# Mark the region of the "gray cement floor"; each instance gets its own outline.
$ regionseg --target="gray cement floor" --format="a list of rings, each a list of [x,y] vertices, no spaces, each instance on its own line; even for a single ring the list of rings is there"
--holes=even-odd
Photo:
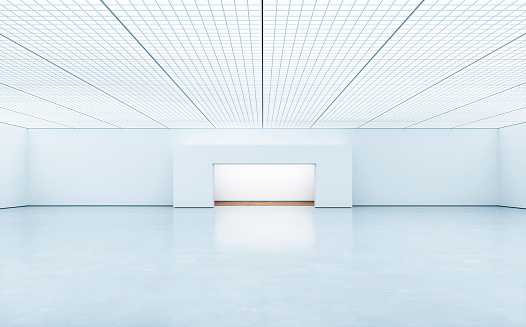
[[[174,209],[170,207],[27,207],[0,210],[0,326],[106,326],[284,326],[288,327],[399,326],[526,326],[526,210],[494,207],[356,207],[352,209],[317,209],[310,207],[220,207],[213,209]]]

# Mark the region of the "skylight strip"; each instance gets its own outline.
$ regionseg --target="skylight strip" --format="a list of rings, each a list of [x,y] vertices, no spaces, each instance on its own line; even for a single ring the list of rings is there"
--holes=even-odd
[[[334,70],[333,74],[331,77],[334,81],[334,76],[338,69],[340,70],[340,73],[337,79],[332,83],[326,83],[326,85],[320,93],[324,93],[324,95],[323,100],[326,96],[331,94],[331,92],[325,92],[324,91],[327,86],[327,85],[331,84],[330,91],[332,91],[333,86],[339,86],[338,82],[341,80],[341,77],[344,71],[346,71],[351,63],[355,61],[355,57],[361,53],[362,53],[362,57],[359,59],[357,59],[358,62],[362,61],[362,60],[367,53],[374,47],[374,41],[368,43],[372,43],[371,47],[363,51],[361,50],[365,44],[365,43],[361,43],[359,48],[357,52],[355,52],[353,57],[351,60],[347,60],[348,61],[347,65],[344,69],[340,69],[340,67]],[[375,15],[370,15],[367,21],[363,25],[362,23],[363,26],[358,35],[358,39],[362,33],[364,33],[365,29],[370,23],[374,16]],[[367,34],[364,37],[367,43],[368,39],[372,36]],[[345,56],[346,58],[352,48],[353,47],[349,48]],[[357,39],[353,42],[353,46],[355,44]],[[343,60],[339,63],[343,63],[345,60]],[[352,34],[352,31],[348,34]],[[384,12],[383,10],[384,14],[385,16],[385,10]]]
[[[12,112],[26,116],[40,120],[55,124],[63,126],[69,128],[73,128],[73,127],[60,123],[52,121],[39,117],[28,114],[14,110],[13,110],[0,106],[0,109]],[[16,126],[19,127],[23,127],[21,126]],[[15,126],[14,124],[13,126]]]
[[[228,73],[230,77],[231,82],[234,87],[234,91],[235,97],[239,106],[239,111],[243,112],[243,107],[240,101],[237,89],[232,75],[232,71],[230,67],[229,60],[227,60],[227,57],[221,36],[214,13],[209,0],[206,0],[211,13],[212,19],[220,44],[221,49],[224,57],[226,61]],[[226,84],[232,99],[232,101],[235,105],[234,97],[232,96],[232,92],[230,87],[228,87],[228,84],[225,79]],[[217,61],[217,54],[214,48],[214,53]],[[223,69],[219,68],[224,77]],[[209,35],[209,40],[212,46],[211,40]],[[235,119],[240,117],[235,117],[234,120],[235,122]],[[232,111],[229,113],[234,114]],[[218,63],[220,66],[219,60]],[[203,23],[204,26],[204,20]],[[207,33],[208,36],[208,30]],[[237,68],[237,62],[236,65]],[[184,6],[184,1],[183,4]]]
[[[280,101],[277,110],[279,114],[281,111],[281,117],[277,120],[283,124],[283,115],[286,111],[287,108],[281,109],[284,92],[290,66],[291,59],[289,58],[287,65],[287,70],[285,74],[285,79],[283,87],[281,88],[281,92]],[[301,16],[303,9],[303,5],[302,5],[299,12],[298,21],[296,27],[292,44],[291,55],[294,53],[294,48],[296,44],[296,40],[297,36],[298,28],[300,24]],[[286,24],[285,29],[285,34],[283,42],[283,46],[281,56],[281,60],[283,59],[283,51],[285,47],[285,43],[288,29],[289,19],[290,8],[291,2],[289,2],[289,7]],[[280,62],[280,74],[281,72],[281,61]],[[289,88],[289,95],[292,84]]]
[[[185,60],[183,60],[178,52],[175,53],[180,57],[182,63],[184,64],[188,71],[190,71],[190,70],[186,64]],[[159,42],[164,49],[168,49],[161,42],[159,38],[155,35],[154,34],[155,37]],[[201,87],[204,83],[205,87],[209,85],[203,81],[203,83],[196,83]],[[200,95],[203,94],[207,94],[207,92],[204,92],[202,88],[201,89],[202,92],[195,92]],[[173,62],[177,63],[170,54],[169,55]],[[161,31],[166,38],[166,35],[163,29],[161,29]],[[151,31],[151,25],[147,24],[148,27]],[[168,37],[167,39],[168,41],[170,45],[172,45]],[[143,16],[140,17],[144,20],[146,18]],[[197,71],[197,69],[194,64],[195,71]],[[166,63],[166,59],[163,58],[164,62]],[[176,64],[178,68],[182,71],[179,67],[180,66]],[[169,25],[172,29],[173,31],[173,26]],[[179,38],[176,33],[173,34],[175,34],[177,38]],[[188,117],[187,119],[192,117],[185,115]],[[206,72],[206,70],[203,65],[203,68]],[[207,96],[208,101],[212,101],[208,98]],[[210,89],[208,93],[212,93],[210,91]],[[186,51],[184,47],[182,48]],[[164,16],[164,11],[163,14]],[[135,20],[134,23],[136,22]]]
[[[377,115],[360,126],[359,128],[387,113],[406,102],[421,94],[437,85],[467,68],[480,61],[492,54],[503,48],[522,37],[526,34],[525,32],[519,36],[499,47],[467,65],[442,79],[435,83],[425,88],[419,92],[410,97],[391,108]]]
[[[348,33],[346,38],[344,42],[342,42],[340,47],[337,52],[333,57],[329,67],[325,69],[325,73],[321,79],[318,78],[320,73],[323,69],[319,69],[316,75],[313,80],[318,82],[315,91],[311,92],[313,84],[312,83],[307,94],[318,94],[314,103],[315,104],[320,96],[324,92],[318,92],[319,88],[323,83],[328,73],[331,69],[333,65],[348,39],[351,34],[352,33]],[[351,8],[348,12],[345,18],[344,23],[342,23],[340,28],[335,38],[338,39],[349,18],[351,13],[353,10],[355,4],[354,1]],[[333,42],[328,52],[332,54],[333,50],[335,43],[337,42]],[[310,107],[312,101],[312,97],[305,106],[305,108]],[[343,1],[338,8],[338,12],[340,11]],[[330,33],[327,33],[326,38],[327,38]],[[281,106],[281,98],[280,100],[280,108]],[[321,52],[321,50],[318,54],[318,57]],[[325,84],[324,90],[327,84]],[[361,16],[362,11],[359,16]],[[349,50],[352,48],[350,46]]]
[[[453,127],[454,128],[460,128],[460,127],[475,123],[479,122],[500,116],[512,113],[513,112],[519,111],[521,110],[525,110],[526,108],[525,106],[519,108],[504,112],[487,117],[473,121],[461,124],[457,126]]]
[[[243,60],[243,64],[245,80],[246,85],[247,89],[250,106],[250,113],[251,121],[254,121],[254,110],[252,100],[252,96],[250,91],[250,87],[246,65],[244,48],[241,33],[239,18],[238,14],[238,10],[235,10],[236,24],[239,38],[239,42],[241,49],[241,55]],[[247,5],[247,16],[250,16],[248,4]],[[252,32],[249,27],[249,34],[251,38]],[[224,7],[222,2],[223,11],[224,11]],[[251,45],[251,53],[252,51],[252,43]],[[248,21],[250,22],[250,17],[249,17]],[[225,15],[225,21],[226,19],[226,13]],[[257,115],[257,110],[255,112]],[[252,77],[255,79],[255,76]],[[252,62],[253,64],[253,57]],[[239,70],[238,73],[239,76]],[[232,42],[231,45],[232,47]]]
[[[144,50],[148,55],[159,67],[167,76],[178,88],[188,99],[196,108],[211,125],[215,128],[215,126],[201,110],[193,101],[175,81],[168,73],[151,54],[142,44],[131,32],[115,14],[106,4],[103,0],[100,0],[100,1],[124,28],[136,41]],[[166,126],[160,123],[162,125],[167,128]]]
[[[275,3],[274,21],[272,49],[271,61],[270,76],[270,81],[268,91],[267,112],[267,116],[266,121],[268,127],[269,125],[269,116],[271,121],[273,120],[273,112],[271,115],[270,110],[271,100],[270,98],[273,91],[273,85],[272,83],[274,67],[274,56],[276,41],[276,26],[277,18],[278,0],[275,0],[276,4]],[[261,50],[264,52],[264,49]]]
[[[316,124],[319,119],[323,116],[332,105],[360,74],[374,58],[400,29],[409,19],[422,4],[425,0],[422,0],[409,15],[395,31],[391,35],[367,62],[353,78],[346,86],[336,97],[331,103],[318,117],[313,123],[310,127],[311,128]]]
[[[361,100],[357,103],[353,102],[353,107],[359,106],[370,98],[377,99],[383,95],[376,92],[370,92],[368,87],[357,86],[355,89],[358,89],[351,95],[347,95],[348,98],[353,99],[357,98]],[[382,66],[378,69],[375,65],[372,69],[380,70],[388,64],[397,68],[394,69],[399,69],[400,65],[398,67],[395,66],[401,59],[404,55],[398,56],[399,49],[396,54],[396,59],[393,64],[391,59],[383,60],[383,57],[390,54],[389,52],[382,57],[378,57],[374,60],[378,62],[383,62]],[[348,101],[342,100],[340,104],[332,110],[337,112],[329,117],[332,119],[341,119],[345,112],[341,111],[340,112],[340,108],[344,108],[348,106]],[[411,74],[411,76],[414,76],[414,69],[403,69],[405,74]],[[382,76],[384,80],[386,76],[382,75],[374,74],[375,77],[374,82],[378,81]],[[395,43],[391,48],[396,47],[405,36],[401,36]],[[390,95],[394,94],[399,90],[394,90],[392,86],[388,90]],[[408,50],[403,54],[407,54],[411,51],[415,52],[413,47],[404,47]],[[364,92],[368,93],[367,98],[363,99],[360,95]],[[424,27],[428,25],[436,15],[428,19]],[[408,56],[403,62],[404,63],[413,58]],[[369,76],[365,75],[360,78],[360,80],[364,80]],[[430,30],[422,37],[424,38],[432,31]],[[398,76],[396,77],[399,83],[401,78]],[[411,63],[412,67],[410,68],[415,68],[415,64]],[[362,110],[363,113],[367,113],[368,111]],[[368,81],[368,85],[373,82]],[[418,20],[414,25],[418,24]],[[389,74],[389,78],[393,75]],[[413,39],[411,37],[410,41]]]
[[[0,32],[0,36],[1,36],[33,54],[65,72],[87,84],[107,95],[121,103],[134,110],[140,113],[150,119],[164,126],[164,125],[140,111],[132,107],[126,103],[110,94],[96,86],[92,84],[75,74],[65,69],[51,61],[45,58],[28,48],[15,41],[1,33]],[[108,123],[109,124],[118,127],[118,126]]]
[[[340,73],[336,80],[332,83],[323,83],[323,80],[318,82],[318,88],[320,84],[325,84],[321,92],[317,92],[318,94],[316,101],[318,101],[319,96],[323,93],[324,95],[322,99],[325,99],[327,96],[332,94],[332,90],[334,86],[338,86],[342,76],[343,72],[347,70],[349,66],[354,60],[355,57],[360,54],[365,43],[362,43],[359,49],[354,54],[350,61],[349,59],[347,65],[344,69],[337,67],[334,71],[331,77],[334,80],[335,73],[340,69]],[[377,7],[373,12],[373,14],[369,16],[367,21],[361,25],[363,25],[362,29],[358,32],[358,39],[365,31],[365,30],[370,24],[372,19],[384,19],[388,11],[383,10],[383,16],[380,18],[375,18],[374,14],[377,12],[379,5]],[[364,51],[363,52],[361,58],[356,62],[358,63],[362,61],[367,53],[374,47],[377,40],[381,37],[382,33],[378,33],[379,37],[374,41],[370,41],[371,46]],[[364,38],[366,42],[374,35],[374,29],[377,27],[373,27],[368,29],[371,31],[366,31]],[[315,114],[316,108],[320,105],[315,104],[311,105],[311,110],[305,113],[310,117]],[[325,91],[326,87],[331,84],[329,93]],[[347,52],[346,56],[347,58],[348,54],[353,47],[350,47]],[[384,31],[389,27],[389,24],[386,24],[386,28]],[[356,44],[356,38],[352,45]],[[346,60],[341,60],[340,64],[344,62]],[[347,35],[351,35],[353,30]],[[308,101],[311,102],[312,98]]]
[[[172,3],[170,3],[171,8],[188,40],[190,40],[190,36],[188,34],[181,21],[181,18],[175,9]],[[190,46],[191,46],[206,75],[211,82],[211,78],[207,69],[204,64],[199,57],[198,53],[192,42],[190,42]],[[213,68],[213,65],[209,58],[199,35],[195,26],[192,21],[192,25],[197,36],[200,44],[204,52],[209,65]],[[226,94],[223,89],[222,83],[220,83],[217,75],[214,69],[212,69],[215,78],[218,83],[221,90],[221,93],[217,91],[215,83],[211,83],[215,93],[219,95],[222,93]],[[222,105],[223,109],[220,110],[221,116],[226,117],[228,114],[228,109],[225,105],[223,101],[217,101],[217,97],[216,101]],[[208,91],[208,93],[212,94],[208,85],[211,84],[205,82],[202,76],[200,76],[203,83],[195,83],[202,89],[202,84],[204,84]],[[183,44],[177,33],[174,29],[173,24],[168,24],[176,37],[180,44]],[[184,46],[180,48],[182,48],[186,54],[188,58],[192,58],[188,52]],[[192,59],[190,60],[196,72],[198,71],[197,67]],[[186,60],[181,59],[189,72],[191,71],[186,64]],[[167,39],[170,45],[175,49],[176,48],[168,37]],[[212,44],[209,35],[208,37],[210,44]],[[206,31],[203,19],[201,20]],[[180,54],[177,50],[176,52],[180,58]],[[203,94],[207,94],[207,92],[202,91]],[[164,17],[168,20],[163,12]],[[213,102],[213,100],[209,100],[209,102]]]
[[[93,119],[107,124],[113,126],[117,128],[119,128],[119,127],[115,125],[97,118],[82,112],[62,105],[55,102],[36,95],[20,89],[0,82],[0,86],[1,85],[23,93],[31,96],[45,101],[53,104],[71,111],[75,112]]]
[[[207,25],[201,13],[201,10],[197,10],[211,49],[217,62],[217,66],[223,78],[223,82],[220,82],[214,68],[212,71],[220,88],[222,93],[227,94],[223,89],[224,85],[237,111],[237,106],[234,100],[234,96],[232,95],[232,91],[228,85],[226,77],[221,67],[221,62],[216,53],[215,48],[208,30]],[[188,18],[200,44],[204,54],[211,68],[214,67],[208,55],[208,52],[201,39],[200,34],[192,19]],[[223,120],[228,121],[227,117],[233,117],[232,121],[235,121],[235,117],[232,116],[233,112],[229,109],[228,105],[221,101],[224,110],[222,110],[223,115]],[[220,33],[215,22],[215,16],[209,2],[208,4],[219,41],[222,42]],[[201,62],[200,57],[192,43],[190,43],[193,48],[197,58]],[[228,65],[228,61],[223,48],[222,43],[220,43],[223,50],[225,61]],[[183,31],[190,40],[190,38],[183,26]],[[213,88],[217,91],[213,82],[212,84]],[[182,23],[179,16],[178,17],[182,27]],[[205,70],[208,77],[211,81],[207,71]],[[183,4],[188,12],[187,7]],[[233,81],[232,76],[231,77],[231,81]]]
[[[241,84],[241,76],[240,76],[236,58],[235,55],[230,30],[225,11],[223,2],[221,0],[221,5],[225,22],[228,37],[230,45],[230,48],[232,52],[232,56],[234,57],[235,70],[236,70],[238,80]],[[243,86],[241,85],[240,86],[241,92],[243,99],[243,104],[242,108],[245,108],[242,112],[246,113],[246,118],[244,121],[246,124],[250,119],[250,115],[248,111],[248,106],[247,106],[245,94]],[[243,59],[243,63],[245,64],[244,59],[244,52],[242,55]],[[235,10],[236,14],[236,21],[238,21],[237,18],[237,10]],[[241,46],[242,48],[242,42],[240,37]],[[245,71],[245,78],[246,76],[246,69]],[[236,25],[239,27],[239,24]],[[237,92],[236,90],[236,94],[237,96]]]
[[[294,83],[296,79],[296,75],[300,60],[296,60],[296,64],[295,66],[293,75],[292,80],[290,83],[291,86],[287,95],[287,99],[286,100],[285,105],[287,105],[290,94],[290,92]],[[313,8],[311,12],[310,18],[307,26],[306,29],[305,35],[307,35],[313,20],[314,12],[314,8],[317,4],[317,0],[316,1]],[[298,28],[301,24],[301,15],[303,12],[304,5],[304,1],[302,1],[302,3],[300,11],[300,16],[298,20],[298,26],[296,30],[296,33]],[[305,45],[305,40],[301,43],[301,47],[299,57],[300,58],[302,57]],[[292,97],[291,102],[293,101],[298,90],[299,85],[299,81]],[[289,108],[287,114],[287,115],[284,120],[288,120],[288,117],[291,112]],[[294,42],[296,41],[296,35],[295,33]],[[313,41],[313,45],[314,47],[314,43]],[[289,63],[290,65],[290,60]],[[286,82],[287,78],[285,81]]]
[[[136,57],[135,63],[139,64],[143,69],[135,69],[128,71],[136,76],[142,81],[146,78],[147,80],[150,76],[143,73],[147,71],[148,71],[150,67],[145,67],[143,64],[143,61],[142,56],[138,61]],[[151,101],[151,99],[147,99],[142,95],[146,92],[138,92],[130,93],[128,89],[119,88],[117,92],[118,93],[124,92],[123,91],[128,94],[128,102],[134,99],[137,95],[142,96],[145,100],[145,102]],[[95,20],[94,20],[96,25],[100,27],[102,31],[107,32],[105,28],[101,25],[99,21]],[[88,24],[88,25],[94,32],[93,36],[101,37],[101,35],[96,31],[92,28],[92,24]],[[123,60],[128,63],[129,63],[132,68],[134,64],[134,63],[129,60],[126,56],[123,56]],[[75,35],[78,35],[79,38],[83,38],[85,33],[85,30],[80,31],[84,34],[80,35],[76,31],[72,30]],[[157,94],[159,89],[155,90],[150,90],[149,95],[150,97],[153,93],[157,92]],[[99,69],[94,69],[96,70],[91,69],[91,71],[93,71],[97,72],[97,73],[102,70]],[[99,76],[104,78],[108,76],[97,74],[95,77]],[[97,48],[97,52],[102,55],[107,56],[101,52]],[[188,116],[188,113],[184,112],[182,112],[183,116]],[[103,40],[111,46],[112,44],[107,41],[109,40]],[[141,73],[143,77],[138,76],[137,73]],[[104,23],[110,23],[106,20],[103,20]],[[149,84],[142,87],[146,87],[150,88]],[[126,41],[126,44],[132,46],[131,44]],[[165,98],[169,95],[165,93],[164,97]],[[84,10],[86,9],[81,8],[77,11]],[[111,70],[115,72],[115,73],[119,73],[113,69]],[[96,41],[95,38],[92,37],[93,41]],[[97,17],[89,17],[93,19]],[[146,59],[145,57],[144,62],[145,63],[146,63]],[[71,20],[71,17],[66,17]],[[126,51],[128,49],[122,48]],[[89,70],[92,67],[88,67]],[[86,72],[84,72],[84,75],[86,75]],[[113,78],[115,76],[111,76],[113,80]],[[103,44],[101,47],[104,48]],[[114,31],[116,31],[117,32],[118,31],[114,29]],[[119,45],[122,47],[122,44]],[[103,17],[101,16],[101,18],[105,18]],[[98,42],[96,43],[100,45]],[[120,34],[116,34],[119,35],[120,37]],[[119,80],[122,80],[122,76],[121,79]],[[120,65],[119,68],[121,67]],[[126,77],[128,76],[123,76]]]
[[[307,58],[307,62],[310,62],[310,58],[315,44],[318,38],[321,27],[326,17],[327,10],[329,6],[330,2],[328,1],[326,6],[323,12],[323,15],[315,36],[314,39],[313,44],[310,50]],[[318,55],[312,65],[309,75],[306,80],[308,81],[316,64],[318,61],[321,50],[325,44],[329,33],[334,23],[333,19],[331,26],[328,30],[321,46],[318,51]],[[301,101],[297,100],[291,113],[294,117],[298,109],[298,105]],[[297,99],[302,99],[303,94],[306,88],[307,87],[303,87]],[[300,78],[300,80],[303,80],[304,72],[305,74],[305,69],[307,65],[304,65]],[[297,93],[297,88],[296,91],[292,100],[294,100]],[[338,8],[338,12],[339,12],[342,2],[340,2],[340,6]],[[300,119],[301,117],[304,115],[300,115]]]
[[[419,76],[415,76],[412,70],[406,69],[404,69],[404,74],[405,75],[411,73],[413,79],[415,79]],[[428,66],[426,71],[428,75],[433,73],[434,72]],[[370,92],[370,90],[363,90],[363,88],[361,92],[367,91],[369,93],[374,93],[376,97],[377,96],[381,96],[376,92]],[[399,83],[403,83],[403,80],[400,79],[400,76],[394,76],[397,78],[397,82]],[[412,63],[419,59],[417,58],[411,57],[413,58],[410,58]],[[443,70],[448,67],[441,66],[440,69]],[[389,90],[392,94],[393,88],[394,87],[390,87]],[[474,24],[470,25],[466,28],[464,30],[468,29]],[[365,112],[362,107],[361,108],[360,106],[361,112]],[[469,52],[470,54],[473,49],[469,48]],[[434,60],[434,62],[441,61],[443,60]],[[403,69],[403,68],[398,67],[395,69]],[[341,118],[342,113],[338,114]],[[389,76],[393,76],[395,75],[389,74]],[[351,96],[356,98],[356,95]],[[353,103],[354,106],[356,106],[356,103]],[[438,22],[434,24],[438,25]],[[420,80],[422,80],[422,77],[420,77]],[[338,115],[336,116],[332,116],[334,117],[338,117]],[[451,29],[449,33],[451,33]],[[407,61],[408,59],[404,60]],[[343,106],[343,104],[340,105]],[[363,99],[362,102],[363,104]]]

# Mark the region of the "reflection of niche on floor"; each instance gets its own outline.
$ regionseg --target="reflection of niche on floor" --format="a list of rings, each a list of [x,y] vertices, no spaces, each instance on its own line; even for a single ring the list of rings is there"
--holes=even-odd
[[[215,201],[214,204],[216,206],[314,206],[314,201]]]
[[[313,247],[315,239],[315,226],[314,219],[315,209],[311,207],[250,207],[217,207],[213,210],[214,218],[214,236],[216,248],[225,251],[273,252],[274,253],[309,250]]]

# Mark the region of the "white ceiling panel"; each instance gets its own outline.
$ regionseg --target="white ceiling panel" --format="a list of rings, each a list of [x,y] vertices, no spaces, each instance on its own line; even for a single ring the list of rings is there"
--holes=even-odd
[[[97,1],[53,0],[7,0],[0,3],[0,122],[30,128],[497,128],[525,122],[526,90],[526,0],[402,0],[349,1],[345,0],[223,0],[143,0],[101,0]]]

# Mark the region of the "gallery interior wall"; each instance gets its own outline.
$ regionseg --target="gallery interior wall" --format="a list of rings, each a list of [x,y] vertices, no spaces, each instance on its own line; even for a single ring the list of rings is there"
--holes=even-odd
[[[26,173],[27,151],[27,129],[1,124],[0,125],[0,208],[4,208],[22,206],[26,204]]]
[[[434,129],[402,130],[384,129],[355,130],[353,148],[353,192],[355,205],[499,205],[498,189],[498,129],[460,130]]]
[[[263,130],[177,130],[174,135],[174,207],[213,207],[213,164],[218,163],[234,163],[238,164],[265,163],[271,164],[282,163],[307,163],[316,164],[315,185],[315,206],[320,207],[352,207],[352,150],[351,146],[352,134],[347,130],[288,130],[267,129]]]
[[[526,208],[526,124],[519,125],[503,128],[499,130],[500,170],[500,205],[521,208]]]
[[[28,204],[35,205],[172,205],[172,142],[170,130],[103,130],[89,129],[67,130],[29,130],[28,137],[29,156],[28,167]]]
[[[472,204],[489,205],[499,204],[499,153],[502,157],[500,173],[503,174],[502,161],[516,161],[520,170],[520,158],[505,159],[505,148],[499,151],[499,130],[365,130],[158,130],[150,129],[108,130],[86,129],[71,130],[21,129],[14,127],[2,127],[3,133],[10,134],[1,138],[3,163],[8,159],[18,173],[9,173],[11,185],[16,178],[16,186],[9,186],[10,194],[18,194],[12,203],[22,203],[24,185],[28,185],[24,203],[32,205],[80,205],[84,204],[115,205],[173,205],[173,149],[175,144],[228,145],[287,145],[291,146],[312,145],[340,145],[351,144],[353,160],[351,169],[353,174],[352,189],[354,205],[402,205],[421,204],[468,205]],[[510,130],[508,137],[520,143],[521,133]],[[500,140],[500,146],[506,146],[506,129],[502,129]],[[27,133],[27,160],[22,146]],[[501,200],[506,201],[505,192],[501,192]],[[22,168],[27,161],[27,172]],[[7,168],[2,168],[4,179]],[[5,180],[2,185],[9,185]]]

